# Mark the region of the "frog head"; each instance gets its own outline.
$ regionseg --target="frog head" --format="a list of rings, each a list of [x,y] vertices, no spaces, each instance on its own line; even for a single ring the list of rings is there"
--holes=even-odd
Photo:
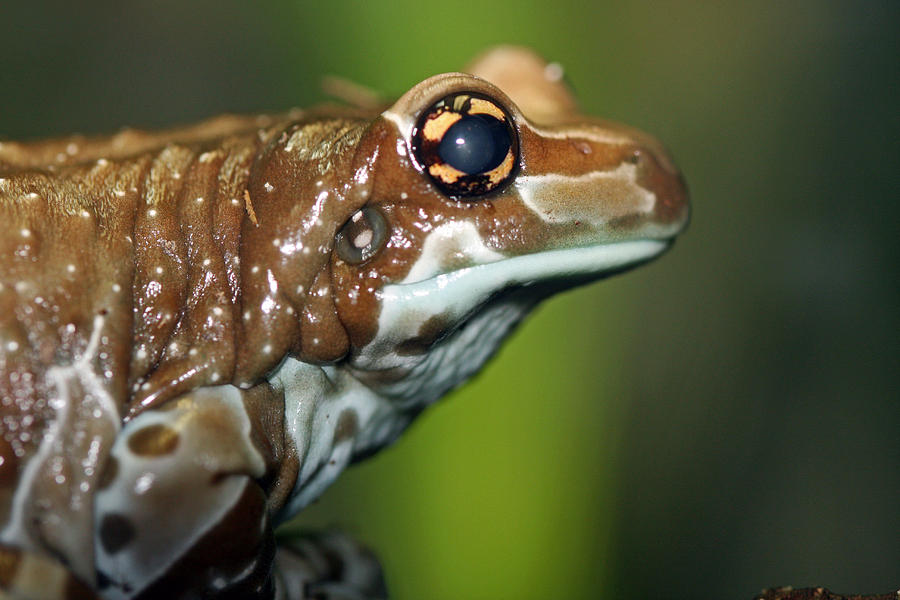
[[[523,48],[498,48],[479,59],[464,73],[448,73],[425,79],[370,122],[333,122],[325,132],[320,123],[294,126],[307,139],[318,131],[327,143],[305,153],[303,184],[292,196],[306,199],[295,212],[270,221],[299,222],[302,235],[268,235],[267,252],[301,259],[268,273],[271,307],[289,304],[299,326],[293,331],[292,355],[307,363],[341,365],[377,394],[416,406],[429,403],[477,371],[519,321],[540,300],[557,291],[609,276],[649,261],[666,250],[687,224],[689,209],[684,181],[663,147],[653,138],[634,129],[581,115],[558,69]],[[280,164],[254,175],[253,197],[263,199],[285,168]],[[273,153],[291,154],[293,134],[289,131],[273,142]],[[247,237],[260,236],[260,228],[248,226]]]

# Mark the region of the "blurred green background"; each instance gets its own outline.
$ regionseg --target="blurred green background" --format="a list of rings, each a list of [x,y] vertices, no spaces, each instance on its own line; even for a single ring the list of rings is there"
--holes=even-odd
[[[565,598],[748,599],[765,585],[824,585],[849,593],[900,589],[900,395],[898,391],[898,233],[900,106],[898,99],[898,2],[543,2],[153,1],[75,3],[6,1],[0,5],[0,136],[16,138],[185,122],[220,112],[277,109],[319,101],[321,76],[334,73],[394,95],[430,74],[459,68],[486,46],[503,42],[527,44],[563,65],[586,111],[644,128],[665,140],[686,174],[695,211],[691,228],[667,256],[637,272],[555,298],[537,312],[476,381],[427,411],[395,447],[352,469],[297,522],[307,526],[340,525],[377,549],[396,599]]]

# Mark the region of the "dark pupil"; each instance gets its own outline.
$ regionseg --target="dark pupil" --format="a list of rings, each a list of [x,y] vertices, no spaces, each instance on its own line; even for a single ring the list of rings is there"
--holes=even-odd
[[[484,173],[493,169],[500,165],[506,156],[511,144],[510,135],[504,123],[489,115],[478,114],[464,116],[447,130],[440,143],[438,151],[440,158],[446,163],[464,173],[471,175]]]

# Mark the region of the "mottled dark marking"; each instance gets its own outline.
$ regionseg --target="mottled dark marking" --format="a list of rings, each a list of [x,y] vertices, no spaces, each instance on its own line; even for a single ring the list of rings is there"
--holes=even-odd
[[[453,321],[452,316],[446,313],[442,313],[429,318],[423,323],[418,332],[417,336],[398,344],[396,348],[396,353],[402,356],[413,356],[426,354],[435,343],[445,336],[452,325]]]
[[[0,586],[8,587],[15,577],[20,563],[22,559],[22,555],[20,550],[4,547],[0,547]]]
[[[66,600],[98,600],[98,596],[91,591],[90,587],[80,580],[70,574],[66,581],[66,582],[63,592],[63,598]]]
[[[345,409],[339,416],[334,435],[334,444],[338,444],[345,440],[350,439],[356,434],[359,428],[359,420],[356,411],[352,409]]]
[[[114,554],[130,543],[134,538],[136,534],[134,527],[126,516],[115,513],[111,513],[104,516],[100,523],[99,532],[100,542],[107,553]]]
[[[179,442],[179,436],[178,432],[163,424],[154,424],[146,427],[134,433],[129,437],[128,442],[129,449],[137,455],[142,456],[160,456],[173,453],[177,447]]]

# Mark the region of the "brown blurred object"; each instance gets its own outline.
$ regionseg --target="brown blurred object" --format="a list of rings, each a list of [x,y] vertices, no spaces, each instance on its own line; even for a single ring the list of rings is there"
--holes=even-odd
[[[877,595],[843,595],[834,593],[822,587],[795,589],[789,587],[776,588],[766,589],[760,594],[754,597],[754,600],[896,600],[900,599],[900,589],[896,592]]]

